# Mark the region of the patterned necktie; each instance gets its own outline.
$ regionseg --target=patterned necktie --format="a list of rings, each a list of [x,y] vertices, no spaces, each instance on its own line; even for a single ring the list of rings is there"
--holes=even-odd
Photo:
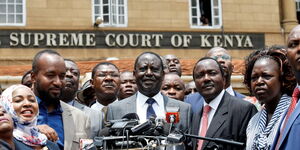
[[[156,102],[153,98],[149,98],[146,102],[148,104],[147,113],[147,118],[148,120],[151,116],[156,117],[156,115],[152,105]]]
[[[300,93],[300,91],[298,87],[296,87],[293,92],[292,96],[292,100],[287,112],[283,125],[280,132],[280,135],[277,142],[275,150],[276,149],[280,148],[278,147],[282,137],[284,129],[285,129],[287,123],[290,116],[294,110],[299,99]]]
[[[208,105],[206,105],[203,110],[201,126],[202,127],[199,134],[200,136],[205,137],[207,131],[208,125],[208,113],[211,111],[211,107]],[[204,141],[202,140],[198,140],[198,146],[197,150],[201,150],[202,146]]]

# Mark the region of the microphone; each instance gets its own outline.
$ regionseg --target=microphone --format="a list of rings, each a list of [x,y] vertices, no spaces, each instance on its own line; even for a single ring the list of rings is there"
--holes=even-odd
[[[165,121],[165,119],[160,118],[156,118],[155,121],[155,125],[154,129],[155,129],[153,133],[156,137],[157,136],[161,135],[165,136],[169,134],[170,124]]]
[[[120,119],[112,120],[108,120],[107,124],[105,125],[108,127],[110,127],[114,125],[115,123],[122,122],[131,121],[129,120],[137,121],[139,120],[139,116],[135,113],[129,113],[125,115]]]
[[[137,114],[135,113],[129,113],[125,115],[120,119],[115,120],[111,120],[107,121],[106,128],[109,128],[107,129],[101,129],[104,130],[100,132],[100,135],[106,136],[113,135],[121,135],[123,134],[123,130],[126,129],[130,128],[138,124],[139,120],[139,118]]]
[[[125,115],[121,118],[123,119],[134,120],[132,119],[139,120],[139,116],[135,113],[129,113]]]
[[[166,110],[166,119],[167,123],[173,123],[171,124],[175,123],[178,123],[180,119],[179,111],[179,107],[167,107]]]
[[[153,127],[155,123],[155,119],[154,117],[150,117],[146,122],[139,124],[131,128],[131,132],[134,134],[143,134],[143,132],[144,132],[152,128],[153,128]]]
[[[179,112],[179,107],[166,107],[166,119],[167,123],[171,124],[170,125],[169,132],[169,135],[174,127],[174,124],[179,122],[180,117]]]

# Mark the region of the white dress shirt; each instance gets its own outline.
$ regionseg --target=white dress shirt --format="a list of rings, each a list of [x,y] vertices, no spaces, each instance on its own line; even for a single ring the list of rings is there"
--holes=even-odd
[[[235,96],[236,96],[233,89],[231,85],[227,88],[226,89],[226,93],[227,91],[230,95]]]
[[[102,111],[103,107],[106,107],[100,103],[96,100],[96,104],[95,102],[91,107],[93,109],[98,111]],[[116,100],[111,103],[113,103],[119,100],[117,98]]]
[[[97,101],[96,100],[96,104],[95,102],[91,107],[93,109],[98,111],[102,111],[102,110],[104,106],[105,105],[103,105]]]
[[[105,118],[105,113],[104,112],[106,111],[102,110],[105,106],[100,103],[96,100],[96,104],[95,102],[91,107],[91,109],[96,110],[101,112],[102,116],[102,118]],[[116,100],[111,103],[113,103],[119,100],[117,98]]]
[[[209,105],[211,108],[210,112],[208,114],[208,126],[207,130],[208,129],[215,113],[220,103],[225,92],[225,90],[222,90],[218,96],[216,97],[208,104],[204,101],[203,108],[207,105]],[[201,117],[199,132],[200,134],[202,127],[202,121],[203,121]]]
[[[140,121],[140,123],[147,121],[147,112],[148,104],[145,102],[150,98],[146,96],[139,92],[137,92],[136,107],[137,113],[139,117]],[[158,118],[165,118],[165,110],[163,97],[161,93],[162,92],[158,92],[154,97],[151,98],[155,99],[156,102],[152,104],[152,106],[154,110],[157,117]]]

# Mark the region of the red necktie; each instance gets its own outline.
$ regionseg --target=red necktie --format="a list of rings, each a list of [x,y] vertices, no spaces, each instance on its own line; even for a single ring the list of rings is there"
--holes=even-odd
[[[206,105],[203,110],[202,119],[201,126],[202,128],[200,130],[200,136],[205,137],[207,131],[208,125],[208,113],[210,112],[211,108],[209,105]],[[198,146],[197,150],[201,150],[203,144],[203,140],[198,140]]]
[[[279,138],[277,142],[275,150],[276,149],[278,149],[279,143],[282,137],[283,133],[284,130],[290,116],[294,110],[299,99],[300,93],[300,91],[298,87],[296,87],[293,92],[292,96],[292,100],[287,112],[285,120],[281,129]]]
[[[286,124],[287,121],[291,114],[294,110],[299,99],[300,91],[298,87],[296,87],[293,92],[292,96],[292,100],[287,113],[285,121],[284,125],[285,124]]]

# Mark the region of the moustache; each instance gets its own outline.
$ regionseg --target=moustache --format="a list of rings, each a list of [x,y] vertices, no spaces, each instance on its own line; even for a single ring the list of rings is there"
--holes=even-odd
[[[72,79],[66,78],[65,81],[66,83],[70,83],[74,84],[74,81]]]
[[[210,86],[214,86],[214,83],[213,82],[209,82],[202,85],[204,86],[201,87],[205,88]]]
[[[104,84],[102,85],[104,86],[114,86],[116,85],[112,82],[108,82]]]

